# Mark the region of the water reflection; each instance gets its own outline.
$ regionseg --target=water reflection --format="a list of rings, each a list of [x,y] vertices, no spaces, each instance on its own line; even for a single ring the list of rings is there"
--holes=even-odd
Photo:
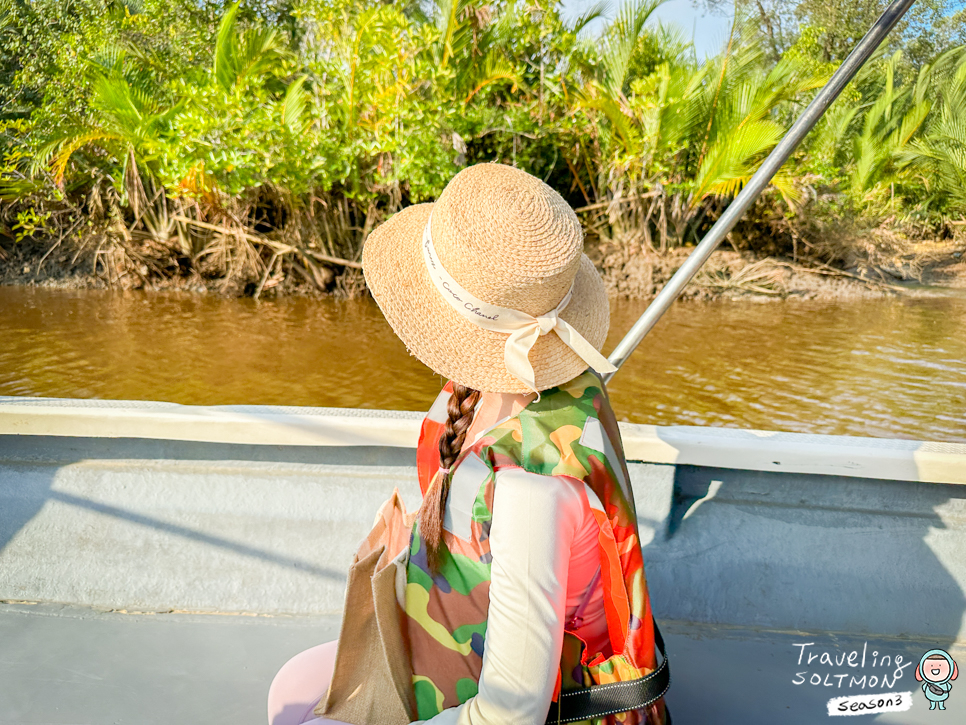
[[[184,295],[0,288],[0,395],[162,400],[193,404],[264,404],[425,410],[443,381],[408,354],[370,299],[347,302],[296,299],[262,303]],[[708,425],[966,442],[966,299],[946,299],[763,303],[740,301],[677,304],[614,379],[611,390],[619,418],[639,423]],[[614,301],[611,332],[605,349],[608,353],[643,310],[643,302]]]

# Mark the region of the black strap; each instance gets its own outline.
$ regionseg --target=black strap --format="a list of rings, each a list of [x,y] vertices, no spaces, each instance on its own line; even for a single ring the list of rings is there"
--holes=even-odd
[[[653,622],[655,641],[663,660],[659,667],[644,677],[632,680],[592,686],[588,688],[566,691],[560,693],[560,703],[552,702],[546,721],[547,725],[575,722],[601,716],[645,708],[663,696],[670,686],[670,672],[664,642],[656,621]]]

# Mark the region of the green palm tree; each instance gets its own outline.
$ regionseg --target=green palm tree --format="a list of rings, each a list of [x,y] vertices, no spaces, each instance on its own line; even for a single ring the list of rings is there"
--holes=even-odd
[[[245,28],[241,33],[238,29],[237,23],[240,1],[230,7],[222,18],[218,30],[214,52],[213,75],[224,90],[229,92],[244,85],[248,81],[265,76],[275,70],[279,61],[286,56],[285,47],[276,30],[258,26]]]
[[[110,48],[90,69],[93,91],[91,118],[59,130],[45,140],[37,157],[37,164],[49,163],[57,183],[62,183],[69,161],[82,148],[96,146],[121,164],[124,179],[131,179],[136,174],[145,174],[153,180],[157,179],[159,165],[171,151],[169,141],[173,120],[192,100],[186,93],[170,101],[163,90],[142,65],[134,66],[127,62],[130,55],[126,47]],[[275,72],[285,56],[285,50],[275,31],[251,27],[240,32],[237,26],[238,3],[227,10],[220,23],[214,48],[211,80],[225,94],[243,93],[245,86]],[[303,82],[301,78],[292,83],[283,105],[283,124],[291,129],[299,130],[304,107]]]
[[[517,64],[512,62],[510,44],[514,27],[530,20],[523,15],[528,11],[522,4],[511,0],[495,15],[490,4],[477,0],[437,0],[435,7],[435,23],[439,34],[436,52],[440,71],[452,68],[453,98],[465,105],[487,86],[502,82],[509,83],[514,89],[523,84]]]
[[[931,90],[936,100],[934,109],[927,120],[923,132],[900,150],[898,157],[904,171],[920,181],[927,193],[920,201],[920,208],[931,209],[962,219],[966,216],[966,48],[960,47],[942,55],[930,69],[930,82],[921,84]]]
[[[901,179],[901,170],[897,164],[921,127],[932,107],[932,102],[925,97],[925,90],[928,85],[928,73],[925,68],[916,85],[896,88],[895,77],[902,53],[895,53],[884,66],[884,81],[879,95],[866,107],[860,110],[862,125],[852,144],[852,158],[849,186],[852,196],[861,204],[869,202]]]
[[[652,225],[659,238],[662,250],[697,233],[711,200],[733,197],[749,179],[786,130],[778,111],[801,101],[827,80],[827,74],[810,70],[805,63],[787,57],[772,67],[759,40],[744,40],[736,27],[725,53],[698,66],[677,51],[646,78],[630,80],[630,94],[625,94],[627,59],[633,50],[632,35],[643,31],[646,18],[654,10],[651,4],[639,2],[627,6],[607,36],[620,39],[602,45],[602,76],[590,83],[581,100],[582,108],[595,111],[601,152],[597,188],[601,200],[614,202],[636,196],[649,199],[630,226],[643,226],[649,243]],[[772,183],[790,200],[798,197],[792,174],[786,171],[778,173]],[[612,214],[611,224],[620,219]]]

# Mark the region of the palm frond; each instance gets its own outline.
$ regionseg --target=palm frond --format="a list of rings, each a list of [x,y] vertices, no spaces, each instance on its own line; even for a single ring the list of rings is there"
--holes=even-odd
[[[641,36],[645,24],[656,9],[667,0],[625,0],[617,15],[604,32],[600,52],[601,61],[605,72],[601,82],[613,96],[622,93],[633,53]]]
[[[305,88],[306,76],[303,75],[294,80],[287,88],[282,104],[282,122],[285,128],[294,136],[300,136],[306,132],[308,127],[308,121],[305,114],[308,98],[308,94]]]
[[[492,49],[487,55],[483,63],[478,65],[480,71],[472,81],[473,85],[463,100],[464,104],[468,102],[485,87],[503,81],[511,83],[514,89],[523,83],[519,73],[508,60]]]
[[[695,177],[695,203],[710,194],[725,195],[733,195],[749,179],[765,156],[780,140],[784,131],[783,127],[774,121],[758,120],[741,126],[729,134],[724,134],[711,145]]]
[[[258,27],[247,28],[239,34],[237,23],[239,2],[228,9],[222,19],[216,37],[213,72],[217,81],[227,93],[242,85],[251,78],[268,71],[280,61],[284,54],[280,38],[275,30]]]
[[[609,89],[595,84],[591,93],[581,93],[579,103],[580,107],[594,109],[602,113],[609,121],[622,140],[623,149],[625,153],[632,153],[636,151],[639,137],[630,117],[622,107],[617,99],[610,95]]]
[[[595,20],[605,17],[610,9],[610,3],[606,0],[600,0],[572,19],[568,24],[570,31],[576,34],[580,33],[587,25]]]

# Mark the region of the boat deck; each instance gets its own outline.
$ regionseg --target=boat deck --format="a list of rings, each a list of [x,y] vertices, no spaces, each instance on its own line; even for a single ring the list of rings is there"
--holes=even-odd
[[[412,462],[420,415],[389,411],[241,407],[209,408],[138,402],[0,399],[0,725],[263,725],[270,679],[287,659],[305,648],[336,638],[348,563],[379,507],[396,488],[411,510],[421,499]],[[825,723],[831,697],[911,693],[912,710],[863,716],[866,721],[907,724],[966,721],[966,677],[954,682],[946,713],[930,712],[913,674],[922,653],[940,646],[966,663],[966,445],[733,430],[622,425],[653,608],[665,630],[673,675],[668,699],[676,725]]]
[[[337,637],[339,622],[334,616],[258,616],[178,614],[128,614],[46,604],[0,604],[0,683],[0,722],[4,725],[264,725],[267,690],[275,672],[291,656],[308,647]],[[864,722],[903,724],[961,722],[966,710],[966,683],[953,687],[945,713],[930,712],[914,678],[915,662],[933,643],[908,640],[770,632],[739,628],[664,622],[674,685],[667,698],[676,724],[809,725],[827,720],[826,701],[839,693],[834,685],[793,684],[799,671],[832,673],[831,683],[842,668],[797,665],[802,643],[815,642],[814,650],[843,654],[867,646],[866,667],[855,669],[868,675],[895,669],[871,666],[873,650],[914,662],[892,688],[867,688],[868,693],[913,691],[912,710],[865,717]],[[966,662],[966,646],[950,650],[958,662]]]

